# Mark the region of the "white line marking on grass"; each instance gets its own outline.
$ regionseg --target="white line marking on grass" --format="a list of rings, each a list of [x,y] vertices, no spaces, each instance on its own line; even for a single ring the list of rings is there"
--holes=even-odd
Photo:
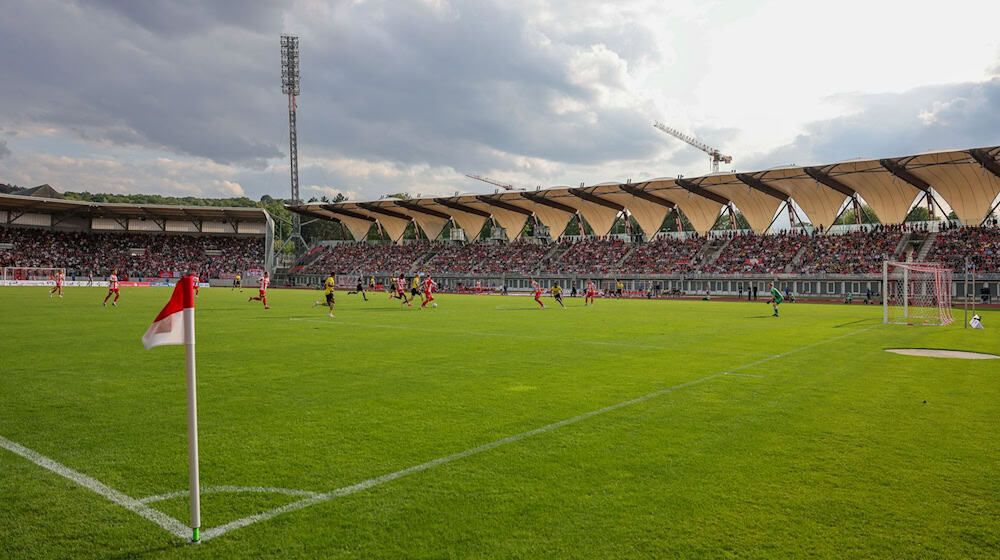
[[[281,494],[291,496],[316,496],[320,493],[310,491],[282,488],[253,486],[213,486],[201,488],[201,494],[218,493],[270,493]],[[187,497],[189,494],[189,490],[183,490],[181,491],[171,492],[143,498],[137,501],[146,504],[182,497]]]
[[[728,372],[724,372],[723,375],[732,376],[750,377],[753,378],[763,378],[766,376],[760,375],[748,374],[736,373]]]
[[[205,541],[220,536],[237,529],[307,507],[359,492],[400,478],[487,451],[599,415],[649,400],[670,392],[704,382],[718,377],[737,375],[749,377],[763,377],[749,374],[737,374],[730,371],[724,371],[663,389],[638,397],[592,411],[417,465],[324,493],[265,487],[222,486],[207,488],[203,491],[247,491],[276,492],[292,495],[305,495],[304,499],[202,531],[201,540]],[[188,495],[186,491],[157,495],[138,500],[21,445],[0,436],[0,446],[40,466],[75,482],[158,525],[169,533],[186,541],[189,535],[189,528],[176,519],[149,507],[147,503]],[[730,369],[737,371],[870,330],[873,326],[814,343]]]
[[[332,321],[313,318],[292,317],[288,319],[294,321],[322,323],[329,325],[344,325],[401,330],[413,330],[425,333],[431,332],[450,335],[465,335],[506,338],[514,338],[552,342],[565,342],[570,341],[575,343],[632,348],[664,350],[676,350],[680,346],[666,346],[634,344],[609,341],[598,341],[535,336],[512,333],[500,333],[462,330],[454,331],[447,331],[397,325],[374,324],[359,322]],[[743,352],[719,350],[703,350],[683,348],[687,352],[718,354],[751,355],[765,355],[759,352]]]
[[[110,487],[91,477],[85,475],[17,443],[0,436],[0,446],[28,460],[37,465],[74,482],[102,496],[112,502],[135,513],[159,526],[171,534],[185,540],[190,537],[190,529],[178,520],[146,505],[140,501]]]
[[[876,326],[872,326],[835,337],[817,342],[765,358],[740,366],[731,369],[732,371],[745,369],[751,367],[777,359],[824,344],[845,338],[863,332],[873,329]]]
[[[638,397],[537,428],[404,469],[373,478],[319,495],[311,497],[265,512],[230,522],[221,526],[204,530],[202,534],[202,540],[207,540],[248,525],[309,506],[352,494],[410,475],[512,443],[605,413],[643,402],[673,391],[707,381],[722,376],[722,372],[682,383]]]
[[[222,535],[234,530],[287,513],[345,496],[416,473],[477,454],[586,419],[651,399],[673,391],[727,375],[735,375],[730,371],[725,371],[676,385],[625,401],[492,442],[404,469],[360,482],[356,484],[311,497],[264,512],[233,521],[220,526],[204,530],[202,534],[202,540],[208,540]],[[736,370],[753,366],[869,330],[875,327],[870,327],[814,343],[731,369]]]

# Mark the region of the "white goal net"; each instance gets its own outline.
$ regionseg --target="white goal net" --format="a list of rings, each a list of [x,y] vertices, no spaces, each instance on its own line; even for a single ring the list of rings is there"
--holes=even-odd
[[[953,321],[951,307],[952,270],[938,263],[916,262],[885,262],[883,268],[883,323],[915,325],[947,325]]]
[[[57,274],[66,272],[64,268],[32,267],[4,267],[2,270],[2,280],[10,282],[42,283],[42,282],[54,284]]]

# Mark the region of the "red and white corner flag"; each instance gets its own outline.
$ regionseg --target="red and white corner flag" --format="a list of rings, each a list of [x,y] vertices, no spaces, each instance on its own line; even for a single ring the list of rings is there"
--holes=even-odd
[[[188,276],[180,279],[177,283],[170,299],[143,336],[142,341],[147,350],[157,346],[166,345],[180,345],[186,343],[185,336],[186,327],[184,319],[184,311],[190,309],[193,313],[194,305],[192,277]],[[191,344],[194,342],[193,321],[192,322]]]
[[[200,490],[198,458],[196,383],[194,301],[194,286],[192,276],[185,276],[178,281],[170,299],[143,336],[142,341],[147,350],[160,345],[186,345],[186,358],[188,417],[190,507],[192,532],[192,541],[199,542],[200,516]]]

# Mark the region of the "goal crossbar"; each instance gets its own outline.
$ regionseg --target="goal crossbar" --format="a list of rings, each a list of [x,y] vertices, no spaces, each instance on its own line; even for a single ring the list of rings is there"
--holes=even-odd
[[[928,325],[947,325],[953,321],[951,309],[952,270],[940,263],[884,261],[883,266],[883,324]]]

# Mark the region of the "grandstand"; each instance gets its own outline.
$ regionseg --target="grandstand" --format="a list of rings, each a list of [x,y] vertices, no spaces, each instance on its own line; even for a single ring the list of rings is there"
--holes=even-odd
[[[737,296],[753,285],[763,290],[769,280],[801,297],[839,298],[848,293],[880,292],[881,263],[888,259],[928,259],[949,263],[961,281],[967,254],[979,280],[977,288],[998,292],[1000,276],[994,203],[1000,191],[1000,146],[806,167],[791,167],[744,173],[718,173],[698,178],[664,178],[638,183],[603,183],[595,186],[435,198],[290,206],[291,210],[310,217],[341,222],[357,241],[331,243],[289,273],[295,284],[317,284],[328,271],[383,276],[428,272],[455,285],[477,281],[514,290],[527,289],[532,276],[546,287],[557,281],[571,287],[593,277],[606,286],[620,278],[632,293],[658,285],[667,290]],[[914,203],[925,198],[945,200],[958,219],[903,223]],[[869,205],[883,223],[833,225],[844,210],[863,202]],[[544,226],[536,230],[562,233],[574,219],[587,224],[595,235],[524,235],[528,221]],[[813,223],[792,223],[793,228],[774,232],[775,218],[795,203]],[[746,231],[712,229],[729,209],[737,209],[751,226]],[[662,229],[667,218],[683,215],[695,231],[675,232]],[[611,235],[612,227],[627,216],[637,223],[641,232]],[[427,235],[423,241],[403,239],[403,233],[411,223]],[[384,234],[382,243],[361,241],[374,226]],[[496,226],[488,239],[478,236],[488,221]],[[437,241],[447,225],[451,226],[450,239]]]
[[[104,278],[117,269],[122,279],[146,280],[178,277],[189,272],[198,272],[205,283],[230,285],[234,273],[273,268],[273,221],[264,209],[196,206],[145,205],[84,202],[52,198],[58,194],[50,188],[39,192],[46,196],[27,196],[20,194],[0,194],[0,268],[50,267],[65,268],[68,279]]]

